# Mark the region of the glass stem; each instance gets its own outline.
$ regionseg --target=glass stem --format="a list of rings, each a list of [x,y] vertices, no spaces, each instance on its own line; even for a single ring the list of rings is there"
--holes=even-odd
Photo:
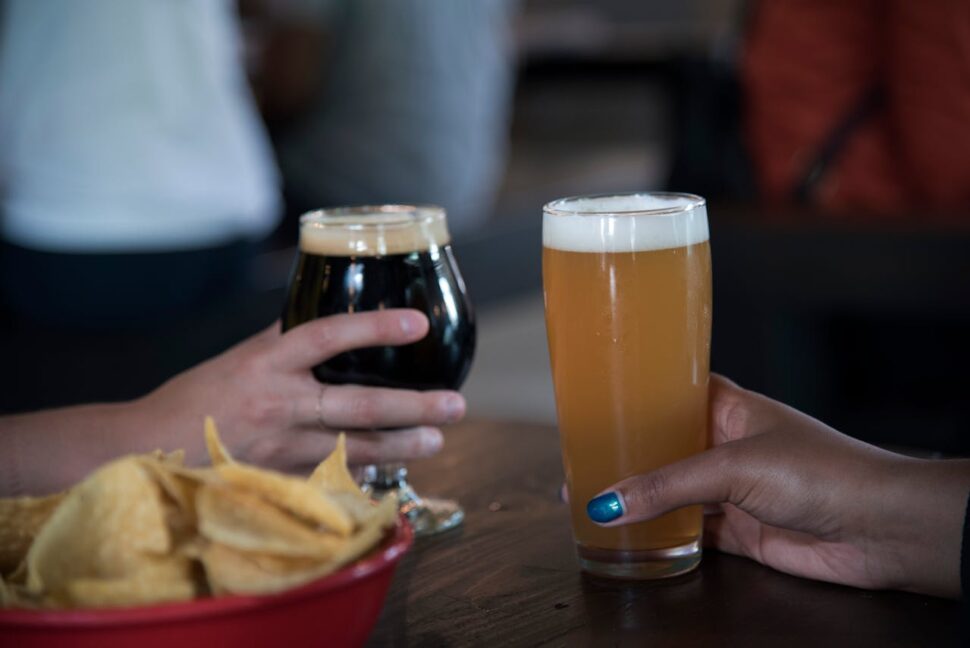
[[[403,463],[396,462],[365,466],[364,471],[362,490],[372,497],[377,498],[383,497],[387,492],[396,492],[400,510],[413,522],[422,503],[421,499],[407,481],[408,470]]]
[[[385,464],[369,465],[364,467],[362,488],[368,492],[381,492],[400,489],[407,486],[407,467],[402,463],[383,463]]]
[[[408,519],[417,536],[431,535],[458,527],[464,519],[464,511],[454,502],[449,500],[423,499],[414,490],[407,480],[408,471],[404,464],[398,462],[364,466],[361,488],[366,494],[376,499],[392,494],[397,499],[399,511]]]

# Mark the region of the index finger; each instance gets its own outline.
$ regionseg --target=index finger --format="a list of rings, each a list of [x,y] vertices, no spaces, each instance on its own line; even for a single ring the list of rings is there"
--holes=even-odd
[[[282,370],[301,370],[308,369],[336,355],[356,348],[401,345],[417,341],[427,334],[429,325],[426,316],[418,311],[410,309],[388,309],[388,310],[332,315],[302,324],[284,333],[270,353],[272,364]]]

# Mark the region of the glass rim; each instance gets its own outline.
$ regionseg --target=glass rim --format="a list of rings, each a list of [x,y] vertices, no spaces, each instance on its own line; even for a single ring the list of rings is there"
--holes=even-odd
[[[386,229],[400,229],[445,220],[445,209],[437,205],[427,204],[371,204],[329,207],[317,209],[303,213],[299,219],[300,226],[309,225],[314,227],[353,230],[365,230],[374,231]]]
[[[547,203],[543,207],[543,213],[562,216],[608,216],[615,215],[619,216],[644,215],[668,215],[692,211],[706,205],[706,199],[695,194],[683,192],[653,191],[634,191],[632,192],[604,193],[570,196],[556,199]],[[687,203],[671,207],[625,210],[605,209],[600,211],[585,209],[569,209],[564,207],[567,203],[585,200],[609,198],[638,197],[647,196],[677,198],[685,198]]]

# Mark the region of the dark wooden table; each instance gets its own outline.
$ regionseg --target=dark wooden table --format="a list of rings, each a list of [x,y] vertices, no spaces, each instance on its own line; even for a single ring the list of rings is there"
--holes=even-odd
[[[479,421],[466,423],[448,431],[446,448],[438,457],[411,465],[413,481],[422,493],[460,498],[468,516],[463,528],[441,536],[419,540],[400,566],[379,623],[370,640],[372,646],[574,646],[644,645],[729,646],[960,646],[962,606],[956,602],[896,592],[871,592],[790,577],[741,558],[708,551],[698,572],[673,580],[651,583],[629,583],[598,580],[582,575],[575,560],[567,509],[557,495],[562,478],[557,432],[551,427]]]

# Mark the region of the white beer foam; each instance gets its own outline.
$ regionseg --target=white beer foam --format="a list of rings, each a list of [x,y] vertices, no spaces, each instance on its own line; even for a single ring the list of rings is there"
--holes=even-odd
[[[626,194],[613,196],[569,198],[549,203],[544,209],[543,232],[543,246],[566,251],[599,253],[648,251],[684,247],[709,240],[706,204],[696,196],[669,194]]]
[[[334,256],[380,256],[413,252],[424,252],[449,244],[450,238],[443,210],[421,208],[387,211],[377,208],[370,210],[366,209],[355,209],[350,213],[325,214],[321,212],[307,214],[301,221],[299,246],[303,253]]]

